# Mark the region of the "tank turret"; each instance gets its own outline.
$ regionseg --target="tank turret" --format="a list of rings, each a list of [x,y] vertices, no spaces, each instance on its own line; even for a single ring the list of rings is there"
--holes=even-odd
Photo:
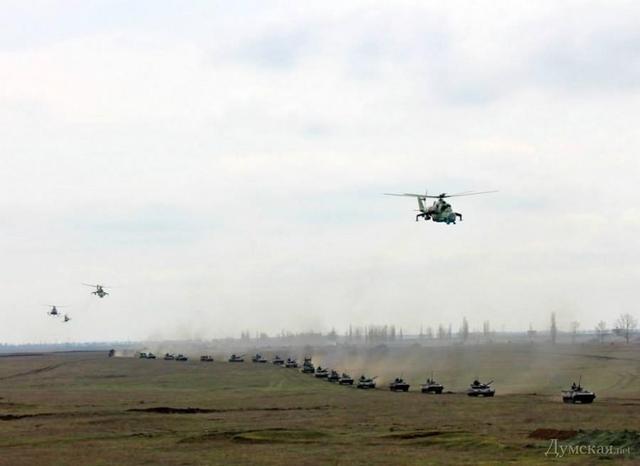
[[[333,370],[331,370],[327,378],[328,381],[331,382],[338,382],[340,378],[340,376],[337,371]]]
[[[298,365],[297,361],[293,358],[287,358],[285,365],[286,368],[297,368],[298,366]]]
[[[487,383],[482,383],[476,379],[472,383],[469,388],[467,392],[468,396],[481,397],[493,397],[495,394],[495,390],[490,386],[493,380]]]
[[[301,371],[302,373],[306,373],[311,374],[315,373],[315,368],[310,357],[306,357],[305,356],[303,365]]]
[[[356,387],[362,389],[375,389],[376,385],[375,380],[378,377],[369,378],[362,374],[358,380]]]
[[[411,386],[403,380],[404,379],[398,377],[393,380],[389,385],[389,389],[392,391],[400,391],[407,392]]]
[[[255,363],[267,363],[267,359],[263,357],[260,353],[256,353],[252,358],[252,362]]]
[[[567,390],[562,390],[562,396],[563,402],[568,403],[573,403],[588,404],[593,402],[596,397],[595,393],[586,389],[581,386],[581,377],[578,383],[573,382],[571,388]]]
[[[432,374],[432,376],[426,379],[426,383],[421,385],[421,392],[431,394],[441,394],[443,390],[443,385],[439,383],[434,379]]]

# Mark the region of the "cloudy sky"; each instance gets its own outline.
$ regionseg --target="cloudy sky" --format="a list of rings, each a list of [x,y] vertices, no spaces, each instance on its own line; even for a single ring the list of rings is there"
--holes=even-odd
[[[395,323],[411,333],[421,325],[458,324],[465,315],[474,329],[488,318],[495,329],[545,328],[552,310],[557,311],[561,328],[578,319],[585,330],[627,311],[639,316],[636,292],[640,277],[639,134],[640,106],[640,3],[632,1],[441,1],[354,1],[342,2],[47,0],[3,0],[0,11],[0,342],[65,341],[236,336],[242,330],[343,330],[349,325]],[[381,196],[383,192],[424,192],[497,189],[499,193],[454,200],[465,221],[454,226],[414,221],[414,200]],[[65,304],[74,321],[66,325],[46,316],[46,304]],[[82,282],[112,285],[111,296],[99,301]]]

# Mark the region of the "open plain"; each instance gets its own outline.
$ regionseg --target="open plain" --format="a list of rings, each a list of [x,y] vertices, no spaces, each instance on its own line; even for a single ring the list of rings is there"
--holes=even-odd
[[[640,358],[637,347],[620,345],[565,346],[543,350],[527,345],[492,347],[421,348],[415,347],[392,349],[382,355],[373,351],[378,365],[393,368],[411,356],[414,361],[436,355],[443,366],[436,372],[449,393],[438,396],[418,393],[423,373],[404,373],[412,387],[410,393],[392,393],[385,389],[383,373],[377,390],[366,391],[335,385],[291,369],[251,363],[231,364],[216,356],[216,362],[145,360],[129,357],[108,358],[105,352],[48,353],[0,357],[0,465],[120,465],[157,464],[168,465],[237,464],[416,464],[595,464],[604,458],[600,455],[546,455],[552,438],[559,438],[560,444],[601,431],[611,434],[640,430]],[[566,365],[567,377],[582,373],[599,396],[592,405],[567,405],[560,402],[559,390],[570,378],[560,377],[558,365]],[[462,381],[469,382],[471,369],[495,379],[496,398],[483,399],[467,398]],[[337,353],[327,349],[315,358],[351,364],[354,377],[368,361],[362,350]],[[635,464],[640,450],[607,458],[609,462]]]

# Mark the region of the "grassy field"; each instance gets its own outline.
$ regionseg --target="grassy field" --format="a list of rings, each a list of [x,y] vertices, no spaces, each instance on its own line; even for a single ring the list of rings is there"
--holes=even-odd
[[[474,376],[495,379],[497,394],[493,399],[475,399],[459,393],[436,396],[417,393],[392,393],[386,390],[363,391],[331,384],[293,370],[268,365],[163,361],[128,358],[107,358],[105,353],[74,353],[0,357],[0,465],[80,465],[327,464],[416,464],[596,464],[602,459],[594,455],[569,455],[562,458],[544,457],[552,437],[573,436],[575,431],[586,431],[575,438],[586,438],[595,430],[608,431],[596,438],[615,438],[617,431],[640,431],[640,348],[631,346],[559,346],[551,349],[531,346],[486,345],[476,347],[327,350],[315,353],[316,362],[350,370],[354,376],[362,371],[388,379],[401,371],[414,385],[424,379],[425,371],[433,369],[447,390],[462,392]],[[566,405],[560,402],[558,390],[580,374],[599,395],[594,405]],[[636,448],[631,455],[611,456],[609,463],[640,464],[640,451]]]

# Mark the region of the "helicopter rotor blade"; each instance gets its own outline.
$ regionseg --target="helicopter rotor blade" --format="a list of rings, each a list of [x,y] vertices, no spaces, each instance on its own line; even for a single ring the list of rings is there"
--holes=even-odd
[[[488,191],[482,191],[478,192],[472,191],[450,194],[443,193],[443,195],[437,196],[433,196],[440,198],[457,197],[474,195],[499,192],[497,191],[499,190],[492,190]]]
[[[428,197],[432,197],[433,196],[428,196],[424,194],[404,193],[382,193],[385,195],[394,196],[409,197],[424,198]]]

